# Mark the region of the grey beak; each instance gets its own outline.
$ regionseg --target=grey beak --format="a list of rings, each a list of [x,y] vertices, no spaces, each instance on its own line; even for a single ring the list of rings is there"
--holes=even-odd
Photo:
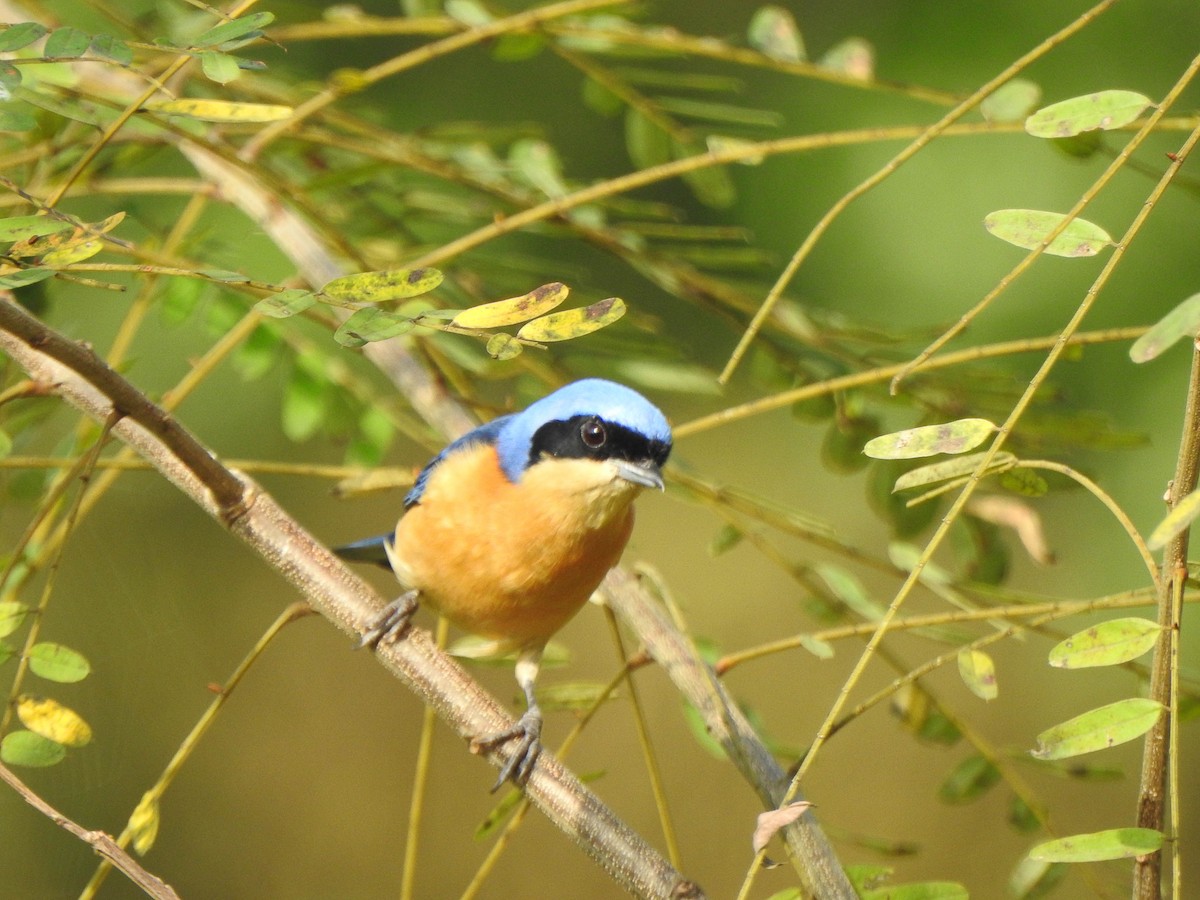
[[[612,460],[616,467],[620,478],[643,487],[664,490],[664,482],[658,465],[651,461],[646,461],[637,463],[624,460]]]

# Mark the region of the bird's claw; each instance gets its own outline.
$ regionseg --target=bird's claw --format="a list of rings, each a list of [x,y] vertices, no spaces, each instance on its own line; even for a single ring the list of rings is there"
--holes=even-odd
[[[371,620],[368,627],[363,633],[356,645],[356,649],[368,647],[373,650],[385,639],[393,640],[402,635],[409,625],[418,607],[418,593],[415,589],[406,592],[383,608],[377,616]]]
[[[526,711],[511,727],[493,734],[473,739],[471,743],[471,751],[478,754],[515,738],[517,742],[491,790],[493,794],[510,778],[516,786],[522,787],[528,782],[541,749],[540,737],[542,725],[541,712],[535,708]]]

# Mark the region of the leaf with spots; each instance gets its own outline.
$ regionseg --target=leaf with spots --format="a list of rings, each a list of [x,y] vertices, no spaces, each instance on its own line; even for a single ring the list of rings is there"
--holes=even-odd
[[[1011,244],[1029,250],[1039,247],[1067,216],[1062,214],[1046,211],[1026,209],[1002,209],[988,214],[984,220],[984,226],[989,233]],[[1044,252],[1051,255],[1072,258],[1094,256],[1106,247],[1114,245],[1112,238],[1103,228],[1087,220],[1075,218],[1049,243]]]
[[[1037,747],[1030,753],[1036,758],[1050,760],[1072,757],[1107,748],[1136,739],[1154,727],[1164,710],[1162,703],[1146,698],[1129,698],[1091,710],[1044,731],[1037,737]]]
[[[586,307],[550,314],[529,322],[518,331],[517,338],[538,342],[553,342],[574,339],[598,330],[615,322],[624,316],[626,309],[624,301],[618,298],[609,298]]]
[[[462,328],[489,329],[525,322],[548,313],[564,302],[570,291],[565,284],[555,282],[541,286],[528,293],[518,297],[487,303],[461,311],[452,319],[452,324]]]
[[[1065,639],[1049,652],[1049,665],[1061,668],[1079,668],[1118,665],[1140,657],[1154,646],[1163,630],[1157,623],[1141,617],[1128,617],[1106,621],[1076,633]]]
[[[1154,104],[1149,98],[1139,93],[1125,90],[1109,90],[1071,98],[1046,106],[1029,116],[1025,123],[1025,131],[1032,136],[1046,138],[1065,138],[1089,131],[1114,129],[1122,127],[1136,120],[1146,108]]]

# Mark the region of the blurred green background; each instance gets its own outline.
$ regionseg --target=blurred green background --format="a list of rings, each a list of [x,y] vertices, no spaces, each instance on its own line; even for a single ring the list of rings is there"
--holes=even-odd
[[[188,897],[396,897],[421,710],[414,697],[327,623],[313,616],[288,627],[241,686],[163,803],[162,831],[145,864]],[[41,635],[85,652],[95,674],[53,694],[87,717],[97,737],[58,767],[22,772],[32,786],[78,822],[115,833],[224,680],[280,611],[297,598],[287,584],[155,474],[130,472],[72,533]],[[821,327],[876,329],[904,360],[984,295],[1022,256],[982,230],[983,215],[1006,206],[1066,211],[1109,162],[1109,152],[1077,160],[1025,135],[943,137],[837,220],[793,283],[788,298]],[[893,865],[897,881],[957,880],[979,898],[1004,897],[1009,871],[1037,839],[1005,824],[1012,792],[1002,784],[973,804],[940,803],[937,787],[970,750],[918,740],[881,706],[836,735],[803,786],[845,862]],[[454,122],[523,127],[556,147],[566,177],[581,184],[631,171],[623,122],[584,105],[582,74],[549,51],[515,63],[496,59],[487,43],[418,67],[337,105],[398,134],[430,135]],[[455,264],[479,263],[482,300],[562,279],[584,298],[623,296],[633,312],[604,335],[565,344],[542,356],[557,375],[614,374],[630,352],[720,370],[747,319],[667,292],[609,253],[546,233],[508,237]],[[936,3],[904,2],[789,3],[813,58],[851,34],[873,45],[879,78],[966,95],[1089,7],[1079,2]],[[684,611],[692,633],[730,651],[820,627],[808,613],[806,590],[748,542],[715,557],[708,548],[724,521],[675,489],[642,500],[626,563],[652,563]],[[1141,438],[1129,446],[1047,449],[1099,480],[1145,533],[1158,521],[1177,448],[1189,358],[1182,348],[1141,367],[1122,344],[1094,347],[1055,369],[1049,411],[1096,410],[1109,430]],[[845,542],[881,556],[892,532],[866,501],[866,474],[834,474],[820,460],[831,423],[798,418],[785,409],[680,440],[677,465],[831,524]],[[758,268],[724,273],[758,300],[823,211],[903,146],[894,140],[774,157],[759,166],[729,168],[737,199],[726,208],[706,208],[676,181],[640,190],[637,199],[672,204],[686,223],[742,227],[766,257]],[[683,871],[715,897],[734,896],[749,863],[756,799],[728,764],[711,757],[689,733],[676,692],[658,670],[638,673],[680,838]],[[1042,85],[1044,103],[1110,87],[1161,97],[1191,61],[1200,24],[1196,3],[1125,0],[1021,75]],[[987,705],[970,694],[950,665],[922,683],[1002,754],[1023,759],[1040,731],[1083,710],[1136,693],[1138,681],[1122,670],[1051,671],[1048,637],[1032,634],[994,646],[1001,693]],[[1039,567],[1011,540],[1010,590],[1078,600],[1146,586],[1145,574],[1125,535],[1084,491],[1059,489],[1034,502],[1058,562]],[[766,137],[934,122],[944,108],[896,92],[866,90],[688,57],[630,64],[735,77],[739,92],[723,100],[778,114]],[[178,410],[179,419],[222,458],[341,464],[345,435],[289,440],[279,410],[295,369],[284,361],[256,382],[223,365]],[[1195,243],[1199,182],[1186,166],[1100,298],[1086,329],[1149,324],[1197,289],[1200,265]],[[491,771],[439,727],[428,793],[417,897],[457,897],[490,847],[471,835],[492,807]],[[858,655],[859,643],[841,640],[828,661],[798,650],[734,669],[727,681],[785,752],[807,746]],[[91,852],[3,790],[0,794],[2,897],[75,897],[96,864]],[[1051,334],[1066,321],[1108,256],[1087,260],[1043,258],[954,347]],[[535,815],[523,827],[481,896],[602,898],[618,891],[587,858]],[[569,763],[578,773],[603,773],[592,787],[637,830],[662,844],[627,698],[604,708]],[[1122,770],[1123,777],[1091,782],[1054,777],[1023,761],[1015,764],[1063,834],[1132,824],[1141,746],[1136,742],[1083,761]],[[366,68],[433,37],[262,42],[239,53],[266,62],[261,82],[302,98],[342,67]],[[182,323],[156,308],[141,329],[123,373],[152,397],[173,385],[213,342],[212,320],[230,300],[212,293]],[[331,497],[329,480],[262,474],[260,481],[315,535],[334,544],[390,529],[401,504],[401,490],[349,501]],[[192,257],[277,283],[294,274],[291,262],[242,214],[214,202],[203,215]],[[129,307],[129,297],[50,281],[44,315],[56,327],[105,351]],[[1187,132],[1154,135],[1086,213],[1120,235]],[[641,19],[741,45],[756,4],[717,0],[643,3]],[[608,681],[619,664],[600,611],[589,607],[560,635],[570,666],[545,672],[543,682]],[[63,207],[93,220],[126,208],[122,237],[153,244],[179,215],[186,198],[144,195],[69,199]],[[778,373],[751,361],[720,394],[643,388],[678,423],[778,389]],[[402,262],[414,240],[443,241],[479,223],[436,222],[425,235],[389,226],[382,212],[376,220],[345,219],[347,241],[377,241]],[[327,186],[330,216],[386,207],[386,192],[406,179],[401,170]],[[104,3],[62,2],[27,5],[28,18],[119,33]],[[174,151],[125,148],[101,159],[111,177],[136,164],[142,174],[191,175]],[[0,533],[10,547],[30,521],[29,474],[8,470]],[[1126,894],[1125,863],[1070,874],[1055,897]],[[1183,730],[1183,853],[1196,854],[1196,735]],[[164,2],[120,4],[122,15],[152,23],[202,21],[190,5]],[[364,361],[309,322],[305,333],[380,393],[388,389]],[[1032,353],[998,362],[988,375],[1007,392],[1021,389],[1042,357]],[[918,421],[912,406],[874,392],[867,400],[885,432]],[[267,4],[279,27],[322,19],[325,3]],[[387,465],[416,467],[429,455],[429,443],[399,438],[386,453]],[[946,648],[910,635],[888,645],[912,668]],[[781,554],[799,564],[829,558],[801,541],[770,534]],[[513,364],[487,365],[481,344],[460,340],[487,380],[515,376]],[[515,692],[509,669],[477,668],[479,679],[508,702]],[[787,867],[759,874],[754,896],[767,897],[795,882]],[[875,602],[887,604],[899,581],[859,571]],[[537,393],[530,382],[485,390],[502,404]],[[873,664],[854,699],[890,683],[895,674]],[[101,896],[137,896],[134,887],[112,875]],[[551,748],[569,729],[570,713],[548,720]],[[1199,93],[1190,87],[1172,114],[1194,115]],[[375,16],[400,15],[398,3],[359,3]],[[950,370],[967,397],[986,380]],[[295,146],[280,152],[279,170],[306,162]],[[52,452],[50,428],[21,451]],[[961,414],[1003,416],[1002,400]],[[926,595],[905,612],[945,610]],[[3,171],[25,185],[28,162]],[[63,410],[53,416],[64,435],[74,420]],[[1185,667],[1198,648],[1185,630]],[[1059,625],[1068,633],[1106,614]]]

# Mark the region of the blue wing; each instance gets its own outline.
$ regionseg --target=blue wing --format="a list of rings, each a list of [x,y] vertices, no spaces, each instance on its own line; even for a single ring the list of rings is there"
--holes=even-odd
[[[419,503],[431,474],[442,461],[450,455],[460,450],[479,444],[494,445],[505,424],[514,417],[506,414],[478,427],[454,441],[445,448],[426,465],[418,475],[411,490],[406,496],[404,502],[405,510]]]

